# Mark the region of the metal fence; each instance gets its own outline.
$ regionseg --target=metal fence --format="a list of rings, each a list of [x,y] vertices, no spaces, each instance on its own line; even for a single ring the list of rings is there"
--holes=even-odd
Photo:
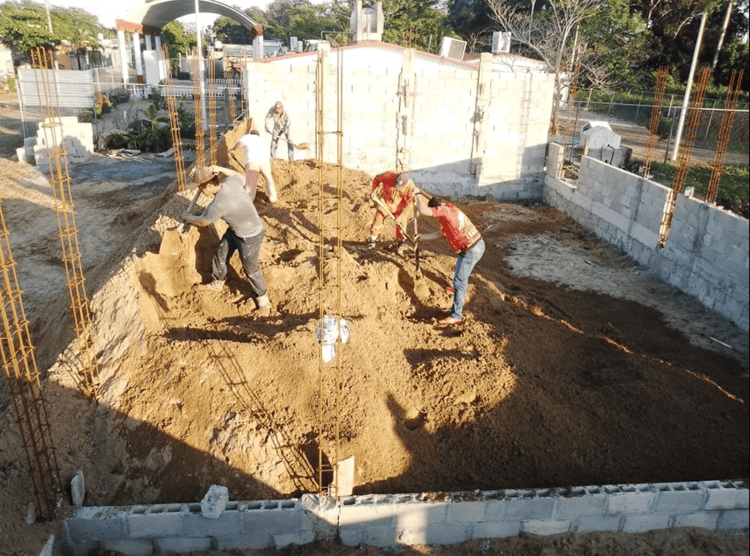
[[[592,95],[587,91],[576,95],[577,100],[566,104],[562,113],[568,121],[577,117],[585,122],[591,120],[603,120],[643,128],[643,132],[648,134],[653,104],[653,98],[643,93],[637,103],[618,103],[613,101],[591,100]],[[723,108],[724,102],[716,99],[705,100],[700,110],[701,114],[698,126],[695,132],[695,148],[709,150],[713,150],[716,146],[723,117],[728,111]],[[663,151],[674,143],[682,108],[683,97],[679,95],[665,95],[662,100],[658,125],[658,145]],[[728,153],[749,154],[748,139],[750,116],[747,108],[734,109],[732,128],[729,132]]]

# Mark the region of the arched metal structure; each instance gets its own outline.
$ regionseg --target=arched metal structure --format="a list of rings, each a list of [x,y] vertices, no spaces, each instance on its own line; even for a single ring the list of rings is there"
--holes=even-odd
[[[156,0],[132,11],[127,14],[124,19],[116,19],[116,26],[118,30],[158,35],[163,27],[169,22],[184,16],[195,13],[195,2],[183,0]],[[215,13],[229,18],[239,23],[250,31],[254,37],[262,35],[262,25],[255,21],[239,10],[216,0],[198,0],[198,8],[201,13]]]

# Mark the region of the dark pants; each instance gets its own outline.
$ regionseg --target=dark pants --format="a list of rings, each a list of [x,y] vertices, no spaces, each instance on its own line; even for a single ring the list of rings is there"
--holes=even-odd
[[[241,238],[230,228],[228,228],[216,248],[212,262],[212,277],[216,280],[225,280],[228,268],[228,263],[235,251],[238,251],[246,277],[253,291],[254,297],[259,297],[268,293],[262,272],[259,267],[259,258],[261,245],[264,237],[264,230],[254,236],[247,238]]]

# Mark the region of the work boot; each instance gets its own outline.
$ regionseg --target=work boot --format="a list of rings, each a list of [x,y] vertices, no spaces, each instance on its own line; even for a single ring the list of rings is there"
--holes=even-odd
[[[396,245],[396,252],[397,256],[402,257],[404,257],[406,254],[407,247],[406,243],[402,240],[397,240]]]
[[[376,247],[377,236],[371,236],[369,237],[368,246],[367,244],[368,249],[372,249]]]
[[[213,280],[213,281],[209,283],[204,286],[204,289],[208,291],[220,291],[223,289],[225,282],[224,280]]]
[[[263,294],[265,295],[260,296],[255,299],[257,310],[264,310],[269,309],[271,305],[270,300],[267,294]]]

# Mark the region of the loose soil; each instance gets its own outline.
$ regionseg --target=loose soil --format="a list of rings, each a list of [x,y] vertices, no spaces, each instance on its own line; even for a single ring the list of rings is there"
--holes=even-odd
[[[79,393],[76,362],[69,348],[73,335],[51,186],[34,167],[0,158],[0,204],[29,319],[63,485],[82,469],[87,487],[86,505],[121,505],[200,501],[211,484],[227,485],[232,500],[290,498],[314,490],[319,447],[326,465],[352,456],[355,461],[354,493],[442,492],[700,480],[746,480],[748,473],[748,335],[690,297],[654,279],[631,260],[550,207],[465,199],[458,203],[482,232],[488,247],[472,276],[463,323],[440,328],[435,321],[448,313],[454,258],[443,239],[423,243],[418,275],[413,254],[400,258],[391,247],[392,227],[374,251],[364,245],[374,210],[367,199],[371,176],[352,170],[317,166],[315,160],[273,161],[280,202],[269,205],[262,189],[256,203],[267,233],[260,259],[274,309],[258,314],[235,256],[224,292],[206,291],[212,251],[224,227],[176,229],[192,193],[176,191],[167,157],[119,155],[70,167],[78,237],[93,316],[100,380],[98,405]],[[477,541],[456,547],[404,547],[406,554],[747,554],[749,537],[685,529],[640,534],[576,534]],[[64,494],[56,521],[25,523],[33,495],[16,417],[3,380],[0,392],[0,555],[37,554],[62,517],[72,514],[69,493]],[[337,360],[320,363],[316,331],[321,313],[346,318],[351,330]],[[384,554],[389,551],[319,544],[280,551],[245,551],[249,554]],[[435,221],[420,217],[420,231],[437,230]]]

